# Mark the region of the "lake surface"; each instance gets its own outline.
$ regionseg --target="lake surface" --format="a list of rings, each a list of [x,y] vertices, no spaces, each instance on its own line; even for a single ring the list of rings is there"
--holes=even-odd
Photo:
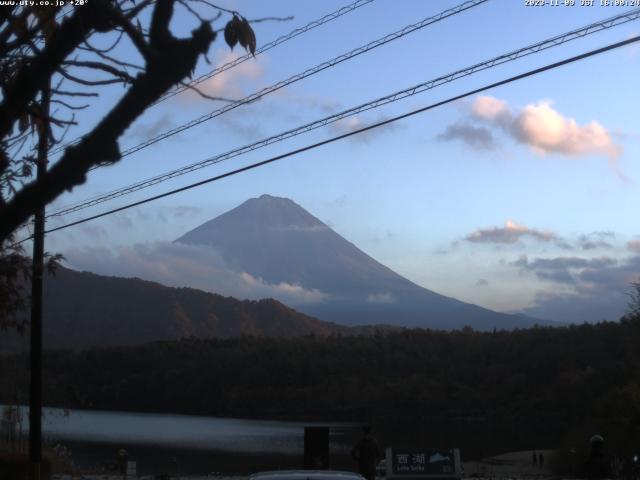
[[[191,416],[183,415],[71,410],[67,415],[64,410],[49,408],[44,409],[43,434],[51,439],[98,442],[102,443],[154,445],[167,447],[176,446],[204,450],[239,452],[285,453],[303,453],[304,426],[326,425],[331,427],[333,448],[348,447],[340,442],[345,433],[353,429],[350,425],[310,422],[270,421]]]
[[[45,441],[50,447],[61,444],[67,447],[76,466],[91,472],[109,472],[117,468],[117,453],[120,448],[126,448],[130,459],[137,462],[139,474],[199,475],[217,472],[228,475],[249,473],[266,470],[303,467],[304,426],[330,426],[330,468],[355,471],[356,466],[348,453],[361,434],[360,425],[341,422],[310,422],[253,420],[180,415],[55,409],[47,407],[44,411],[43,434]],[[524,432],[515,425],[509,430],[502,430],[491,425],[462,422],[434,422],[416,418],[402,422],[392,418],[374,419],[374,433],[383,449],[390,446],[397,448],[460,448],[464,459],[479,458],[501,452],[529,448],[530,444],[539,445],[532,432]],[[23,408],[26,425],[28,417],[28,408]]]
[[[329,426],[332,463],[343,468],[354,467],[348,454],[360,427],[344,423],[277,421],[238,419],[165,414],[72,410],[44,408],[43,437],[50,446],[61,444],[68,447],[77,466],[98,471],[108,471],[115,468],[118,448],[126,448],[131,460],[137,460],[139,473],[200,474],[215,471],[225,473],[243,473],[274,468],[299,468],[303,464],[304,426]],[[24,418],[28,420],[28,408],[22,407]]]

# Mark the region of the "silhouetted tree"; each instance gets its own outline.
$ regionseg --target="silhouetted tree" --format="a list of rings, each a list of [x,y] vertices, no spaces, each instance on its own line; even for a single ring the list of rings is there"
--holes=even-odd
[[[88,172],[95,167],[113,164],[121,158],[118,140],[128,127],[150,106],[176,85],[183,84],[216,101],[183,81],[193,73],[200,57],[205,56],[217,35],[211,24],[226,12],[231,18],[225,27],[225,39],[231,48],[237,42],[253,53],[256,46],[255,36],[246,19],[236,12],[222,9],[206,0],[92,0],[73,7],[67,7],[10,5],[0,8],[0,175],[0,329],[12,324],[11,315],[23,305],[19,293],[21,278],[26,272],[23,251],[11,243],[16,231],[28,221],[35,211],[49,203],[62,193],[84,183]],[[75,111],[92,107],[91,100],[100,94],[100,88],[121,84],[126,90],[107,112],[79,141],[71,143],[37,181],[33,174],[36,161],[33,144],[35,138],[45,138],[47,147],[60,143],[69,127],[76,124]],[[175,8],[183,8],[194,21],[195,27],[187,38],[178,38],[172,33],[171,24]],[[51,114],[44,107],[40,97],[44,91],[50,99]],[[122,53],[132,47],[137,53],[138,60],[123,57]]]
[[[7,6],[0,10],[0,84],[3,93],[0,110],[0,242],[4,242],[19,227],[25,223],[37,208],[44,206],[65,191],[85,182],[87,173],[93,167],[112,164],[120,159],[118,139],[136,118],[170,89],[192,74],[201,55],[205,55],[217,35],[210,23],[190,5],[196,2],[188,0],[119,0],[92,0],[62,16],[54,7]],[[52,103],[68,112],[85,106],[71,104],[71,99],[97,97],[96,88],[106,85],[121,84],[127,88],[124,94],[97,124],[78,142],[68,147],[42,178],[36,182],[30,178],[34,157],[23,153],[26,141],[43,123],[43,115],[37,96],[51,83]],[[227,27],[229,44],[238,40],[250,50],[255,50],[255,37],[247,21],[235,13]],[[170,28],[175,6],[183,6],[199,23],[188,38],[176,38]],[[118,57],[113,51],[126,39],[135,48],[143,62],[139,65]],[[48,117],[53,128],[64,129],[75,123],[73,115],[65,117],[55,114]],[[99,49],[91,43],[93,37],[106,34],[114,36],[114,46]],[[151,9],[147,25],[143,27],[143,10]],[[51,143],[55,142],[54,131],[43,132]],[[202,2],[218,13],[217,19],[221,13],[212,3]],[[90,88],[81,90],[65,87],[69,84]]]
[[[640,320],[640,282],[633,282],[631,285],[633,289],[629,294],[630,298],[629,305],[628,304],[629,310],[626,316],[627,319]]]

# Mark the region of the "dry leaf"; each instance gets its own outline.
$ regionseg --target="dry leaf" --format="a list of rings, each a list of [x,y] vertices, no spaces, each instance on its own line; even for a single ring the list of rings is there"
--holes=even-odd
[[[19,119],[19,130],[21,133],[25,131],[29,126],[29,115],[28,113],[24,113]]]
[[[242,17],[241,28],[241,38],[244,38],[245,42],[244,47],[247,48],[255,57],[256,43],[256,37],[254,32],[246,18]]]
[[[231,20],[227,23],[224,30],[224,34],[225,40],[231,50],[237,43],[239,38],[239,34],[236,20],[236,16]]]

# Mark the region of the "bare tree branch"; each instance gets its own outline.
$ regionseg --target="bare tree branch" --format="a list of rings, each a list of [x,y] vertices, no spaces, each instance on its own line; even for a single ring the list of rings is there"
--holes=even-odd
[[[186,88],[194,91],[203,98],[214,101],[221,101],[231,103],[235,102],[236,100],[226,98],[222,97],[217,97],[211,96],[203,92],[195,86],[189,83],[184,81],[180,81],[179,83]]]
[[[277,21],[282,22],[291,21],[296,17],[292,16],[289,16],[285,17],[264,17],[256,19],[251,20],[247,20],[249,24],[250,23],[259,23],[267,21]]]
[[[124,34],[124,31],[119,31],[116,39],[113,44],[108,47],[104,49],[100,49],[94,46],[89,43],[89,39],[85,39],[84,43],[89,47],[89,51],[96,53],[101,53],[105,54],[108,53],[117,47],[121,40]],[[79,49],[84,49],[84,47],[80,46]]]
[[[169,30],[169,23],[172,16],[175,2],[175,0],[165,0],[158,3],[153,12],[149,34],[151,47],[156,51],[154,53],[160,52],[165,45],[171,40],[172,36]]]
[[[60,66],[61,62],[76,48],[80,45],[92,29],[108,28],[108,24],[105,24],[105,17],[110,13],[108,0],[92,0],[92,2],[84,7],[75,10],[73,16],[65,20],[59,28],[54,32],[42,53],[34,58],[20,69],[10,83],[5,85],[3,98],[0,104],[0,138],[5,137],[28,104],[33,101],[37,93]]]
[[[153,0],[143,0],[145,1],[141,2],[136,6],[130,9],[123,11],[124,16],[128,19],[131,19],[137,16],[140,12],[153,3]]]
[[[188,0],[178,0],[179,4],[182,6],[197,19],[202,23],[207,23],[211,24],[220,18],[223,13],[219,10],[216,16],[209,19],[204,18],[189,5]]]
[[[52,89],[51,92],[59,95],[70,96],[91,97],[98,97],[99,95],[98,93],[94,92],[74,92],[55,89]]]
[[[6,239],[18,226],[26,221],[35,209],[50,202],[63,192],[85,182],[87,171],[93,166],[119,161],[120,155],[117,140],[132,123],[141,114],[170,88],[192,73],[200,55],[205,53],[216,36],[209,24],[203,24],[186,39],[175,39],[168,29],[174,0],[158,0],[155,4],[151,32],[151,44],[154,48],[161,48],[161,54],[151,56],[147,61],[147,70],[136,77],[127,92],[99,124],[76,145],[68,147],[62,156],[41,178],[26,185],[17,192],[0,211],[0,240]],[[83,40],[78,39],[77,46]]]
[[[99,51],[88,49],[84,47],[80,47],[81,49],[85,49],[108,61],[120,66],[132,68],[140,71],[144,71],[144,67],[138,65],[123,61],[111,56]]]
[[[122,79],[118,78],[99,80],[88,80],[77,77],[65,71],[65,70],[61,68],[57,70],[60,74],[69,80],[82,85],[89,86],[94,86],[107,85],[121,83],[133,83]]]
[[[63,65],[68,65],[85,68],[96,69],[104,71],[122,79],[124,81],[131,83],[133,82],[134,78],[124,71],[112,66],[102,62],[92,61],[87,61],[67,60],[63,62]]]
[[[87,104],[86,104],[78,106],[69,104],[61,100],[57,99],[53,99],[49,102],[61,105],[71,110],[83,110],[89,107],[91,105]]]
[[[49,118],[49,121],[57,126],[62,127],[68,125],[77,125],[77,122],[74,120],[66,120],[58,119],[53,116]]]
[[[227,9],[219,6],[207,0],[195,0],[196,2],[204,4],[212,8],[234,15],[240,15],[238,11]]]

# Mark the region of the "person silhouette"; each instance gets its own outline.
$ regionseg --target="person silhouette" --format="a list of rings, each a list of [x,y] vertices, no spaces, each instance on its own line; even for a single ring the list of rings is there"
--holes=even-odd
[[[128,454],[127,452],[124,448],[120,448],[118,452],[118,467],[123,479],[127,479],[127,468]]]
[[[354,460],[358,462],[358,472],[367,480],[375,480],[376,466],[381,457],[379,446],[377,440],[371,435],[371,428],[368,424],[363,427],[363,435],[351,451],[351,455]]]

